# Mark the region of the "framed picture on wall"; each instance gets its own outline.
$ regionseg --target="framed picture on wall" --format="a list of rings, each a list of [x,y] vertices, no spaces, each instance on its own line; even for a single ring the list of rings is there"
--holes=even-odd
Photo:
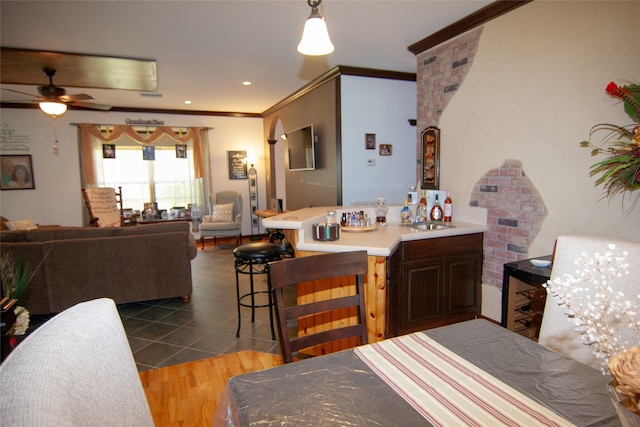
[[[10,190],[35,189],[35,183],[31,155],[1,155],[0,157],[2,178],[1,187],[2,190]]]
[[[155,161],[155,146],[143,146],[142,148],[143,156],[143,160]]]
[[[112,159],[116,158],[116,148],[115,144],[104,144],[102,145],[103,151],[103,158],[108,159]]]
[[[247,172],[246,151],[228,151],[228,152],[229,179],[247,179],[248,177]]]
[[[176,154],[176,158],[182,158],[186,159],[187,157],[187,145],[185,144],[176,144],[175,147]]]
[[[421,139],[421,189],[431,189],[435,190],[439,189],[439,185],[440,165],[439,161],[440,141],[440,129],[436,127],[428,127],[422,132]]]
[[[371,133],[367,133],[366,135],[365,133],[365,148],[368,150],[375,150],[376,146],[376,134]]]
[[[382,156],[391,156],[393,152],[393,146],[390,144],[380,144],[379,155]]]

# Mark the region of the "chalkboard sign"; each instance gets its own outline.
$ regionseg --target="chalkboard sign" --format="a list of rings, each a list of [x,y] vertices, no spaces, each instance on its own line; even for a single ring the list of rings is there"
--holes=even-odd
[[[246,155],[247,157],[246,151],[228,151],[229,173],[229,179],[247,179],[247,172]]]

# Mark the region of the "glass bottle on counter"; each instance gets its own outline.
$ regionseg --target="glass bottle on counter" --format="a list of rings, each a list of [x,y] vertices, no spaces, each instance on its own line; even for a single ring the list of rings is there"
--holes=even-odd
[[[439,197],[437,193],[435,196],[435,201],[430,213],[430,219],[433,221],[441,221],[443,218],[443,210],[439,202]]]
[[[424,222],[428,221],[429,217],[428,207],[426,199],[426,191],[422,190],[420,199],[416,214],[417,217],[420,222]]]
[[[416,187],[411,186],[413,187],[410,187],[407,197],[408,199],[408,204],[414,205],[418,203],[418,201]]]
[[[376,222],[379,226],[386,226],[386,217],[388,212],[388,208],[386,205],[385,200],[383,195],[379,195],[378,198],[377,204],[375,208]]]
[[[447,195],[444,202],[444,213],[443,220],[447,222],[451,222],[452,220],[452,200],[450,196],[450,190],[447,190]]]
[[[404,224],[410,224],[411,222],[412,213],[411,210],[408,205],[408,200],[406,197],[404,200],[404,206],[401,211],[400,213],[401,219],[401,223]]]

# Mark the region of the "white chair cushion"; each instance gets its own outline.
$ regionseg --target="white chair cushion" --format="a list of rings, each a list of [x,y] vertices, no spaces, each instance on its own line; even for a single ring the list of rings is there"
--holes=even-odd
[[[214,205],[214,210],[212,216],[212,222],[233,222],[233,203],[229,204],[218,204]]]

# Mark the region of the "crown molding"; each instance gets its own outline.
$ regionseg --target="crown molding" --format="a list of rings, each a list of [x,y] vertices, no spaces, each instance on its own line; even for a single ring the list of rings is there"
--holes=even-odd
[[[407,49],[416,55],[428,50],[483,24],[511,11],[533,1],[534,0],[498,0],[458,21],[427,37],[407,47]]]

